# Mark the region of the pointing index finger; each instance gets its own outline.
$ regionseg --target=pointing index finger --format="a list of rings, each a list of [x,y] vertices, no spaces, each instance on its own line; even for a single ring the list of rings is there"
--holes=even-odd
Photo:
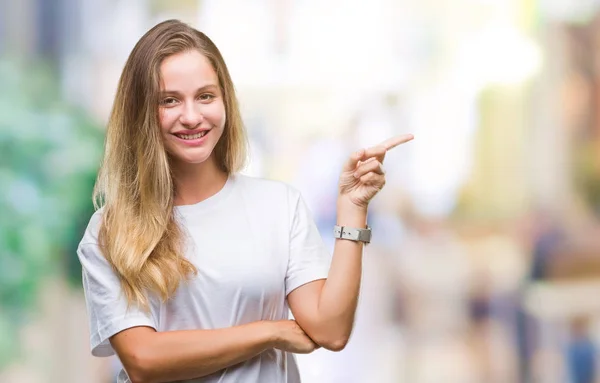
[[[395,136],[385,140],[380,145],[384,146],[386,148],[386,152],[402,144],[412,140],[415,137],[411,134],[405,134],[403,135]]]

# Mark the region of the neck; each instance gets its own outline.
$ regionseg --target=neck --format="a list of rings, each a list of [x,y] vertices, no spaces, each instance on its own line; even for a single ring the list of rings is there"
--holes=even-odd
[[[217,167],[212,155],[207,160],[199,164],[185,164],[174,161],[172,164],[173,178],[175,189],[174,205],[189,205],[198,203],[214,195],[220,191],[227,181],[228,175]]]

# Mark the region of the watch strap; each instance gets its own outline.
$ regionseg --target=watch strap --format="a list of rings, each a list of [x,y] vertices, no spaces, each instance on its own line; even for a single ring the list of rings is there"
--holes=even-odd
[[[367,228],[355,228],[344,226],[334,225],[334,237],[337,239],[344,239],[356,241],[360,241],[366,243],[370,243],[371,237],[371,229],[368,225]]]

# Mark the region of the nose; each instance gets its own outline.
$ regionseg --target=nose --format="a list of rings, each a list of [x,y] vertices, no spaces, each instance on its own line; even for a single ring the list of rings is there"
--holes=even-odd
[[[196,128],[204,119],[204,118],[201,112],[200,107],[197,103],[186,103],[183,107],[181,112],[180,119],[181,124],[187,128],[192,129]]]

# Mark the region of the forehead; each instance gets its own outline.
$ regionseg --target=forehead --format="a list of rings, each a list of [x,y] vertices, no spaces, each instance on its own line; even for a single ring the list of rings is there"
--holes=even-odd
[[[160,67],[161,79],[161,88],[183,91],[187,89],[194,90],[209,84],[218,85],[218,78],[216,73],[208,59],[197,50],[191,50],[172,55],[163,60]]]

